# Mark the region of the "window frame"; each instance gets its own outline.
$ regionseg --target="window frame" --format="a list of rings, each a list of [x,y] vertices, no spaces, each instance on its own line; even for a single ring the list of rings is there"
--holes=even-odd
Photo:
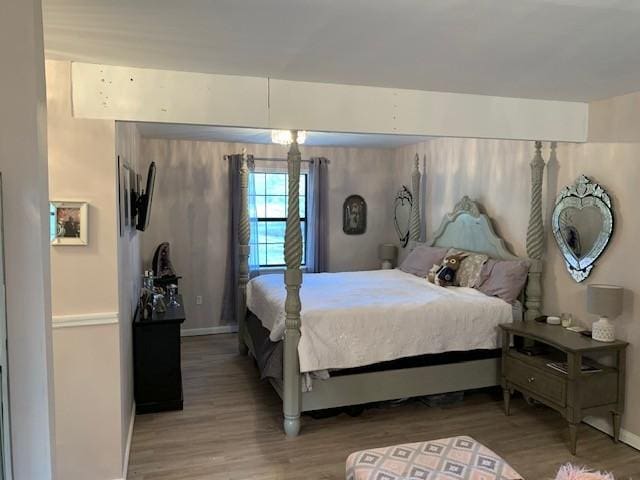
[[[304,222],[303,239],[304,237],[301,267],[306,266],[307,249],[308,239],[307,235],[308,233],[308,172],[301,172],[299,176],[304,176],[305,194],[304,216],[299,217],[301,223]],[[266,223],[281,222],[286,222],[288,217],[262,217],[258,216],[256,211],[256,223],[259,227],[262,222]],[[286,267],[286,263],[275,264],[262,263],[263,259],[259,258],[260,263],[258,267],[262,269],[275,268],[279,268]],[[250,174],[263,174],[267,175],[271,174],[284,175],[289,175],[286,171],[281,172],[267,171],[257,171]],[[258,249],[262,245],[269,245],[269,243],[261,243],[258,241],[260,233],[256,232],[256,240],[255,245]],[[270,196],[283,196],[281,195],[270,195],[266,190],[265,184],[265,195],[258,195],[254,194],[255,197],[264,197],[265,199]],[[288,200],[288,189],[284,195]],[[285,239],[283,237],[283,247],[285,243]],[[265,216],[266,214],[266,201],[265,203]],[[286,205],[288,210],[288,201]]]

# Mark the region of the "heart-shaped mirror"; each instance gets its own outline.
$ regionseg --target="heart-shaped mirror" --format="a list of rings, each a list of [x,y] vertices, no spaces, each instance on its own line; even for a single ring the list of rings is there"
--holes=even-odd
[[[576,180],[575,184],[564,188],[558,196],[552,217],[553,234],[564,258],[568,270],[575,281],[580,282],[587,278],[599,256],[603,253],[613,233],[613,214],[610,197],[600,185],[591,182],[586,176],[582,175]]]
[[[394,204],[394,220],[395,228],[402,246],[403,248],[408,244],[410,219],[412,204],[412,194],[406,186],[403,186],[401,190],[397,193]]]

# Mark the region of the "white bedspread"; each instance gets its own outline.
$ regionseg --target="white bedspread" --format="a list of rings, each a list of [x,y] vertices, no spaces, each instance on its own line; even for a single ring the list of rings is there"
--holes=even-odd
[[[304,373],[321,370],[352,368],[405,357],[451,351],[499,348],[497,325],[512,322],[512,306],[500,299],[491,297],[471,288],[439,287],[413,275],[395,269],[357,272],[305,274],[301,291],[301,339],[299,345],[300,371]],[[270,331],[271,341],[278,341],[283,338],[285,313],[284,308],[286,293],[282,275],[261,275],[248,283],[247,296],[248,307]]]

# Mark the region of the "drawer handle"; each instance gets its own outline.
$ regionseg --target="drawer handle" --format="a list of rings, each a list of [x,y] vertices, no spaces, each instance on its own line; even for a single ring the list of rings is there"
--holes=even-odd
[[[527,381],[529,382],[527,383],[533,383],[535,381],[535,377],[528,377]]]

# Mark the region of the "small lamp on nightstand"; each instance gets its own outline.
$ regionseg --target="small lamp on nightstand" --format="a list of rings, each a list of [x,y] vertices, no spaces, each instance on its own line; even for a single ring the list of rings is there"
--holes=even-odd
[[[393,263],[397,256],[397,246],[393,244],[380,244],[379,247],[379,258],[382,262],[381,269],[393,269]]]
[[[600,319],[592,324],[592,339],[605,342],[611,342],[615,340],[615,328],[613,324],[610,320],[620,315],[622,311],[623,288],[619,286],[596,284],[592,284],[587,286],[587,309],[589,313],[600,315]]]

